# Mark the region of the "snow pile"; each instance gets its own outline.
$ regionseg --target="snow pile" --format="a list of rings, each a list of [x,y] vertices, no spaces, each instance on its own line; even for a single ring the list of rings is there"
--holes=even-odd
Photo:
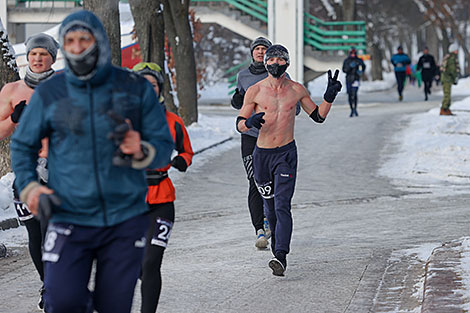
[[[470,77],[466,77],[468,78],[463,78],[459,80],[457,85],[453,85],[451,91],[451,95],[458,95],[460,96],[465,95],[469,95],[470,91]],[[443,95],[443,91],[441,90],[440,90],[435,94],[439,95]],[[452,108],[454,107],[453,105]]]
[[[404,188],[423,188],[432,192],[437,192],[441,195],[457,192],[467,192],[470,184],[470,143],[469,139],[470,131],[470,97],[455,103],[450,108],[458,115],[452,116],[439,116],[439,108],[435,108],[425,113],[414,115],[410,118],[408,127],[395,135],[393,144],[399,145],[399,151],[384,163],[379,173],[393,179],[395,183]]]
[[[13,202],[13,197],[12,184],[15,177],[13,173],[8,173],[0,179],[0,221],[11,218],[15,218],[17,217]]]

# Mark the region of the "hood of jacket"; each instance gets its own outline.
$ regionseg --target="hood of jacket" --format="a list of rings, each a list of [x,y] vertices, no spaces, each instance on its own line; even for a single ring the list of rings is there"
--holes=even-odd
[[[85,80],[79,79],[72,71],[66,58],[65,59],[65,73],[68,80],[75,85],[84,85],[87,83],[91,83],[92,85],[99,84],[106,80],[107,74],[110,70],[112,66],[111,63],[111,51],[109,41],[103,25],[96,15],[89,11],[85,10],[81,10],[67,16],[63,21],[59,29],[59,39],[61,52],[64,54],[64,36],[70,28],[77,26],[83,26],[91,30],[98,46],[99,52],[98,60],[96,65],[97,69],[93,76]]]

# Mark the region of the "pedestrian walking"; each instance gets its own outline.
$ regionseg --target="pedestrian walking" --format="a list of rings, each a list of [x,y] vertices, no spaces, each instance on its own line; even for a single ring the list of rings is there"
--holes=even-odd
[[[456,85],[459,77],[460,69],[458,58],[458,51],[459,47],[456,43],[452,43],[449,47],[449,52],[443,59],[442,64],[440,69],[441,73],[441,79],[443,91],[443,96],[442,103],[440,111],[440,115],[455,115],[450,111],[451,101],[451,89],[453,84]]]
[[[436,76],[436,72],[437,66],[433,55],[429,54],[428,46],[423,49],[423,55],[419,59],[417,66],[417,71],[421,71],[421,75],[424,86],[425,101],[427,101],[428,97],[431,93],[432,82]]]
[[[365,71],[366,67],[362,59],[357,56],[357,50],[353,46],[349,52],[348,57],[344,60],[342,69],[346,76],[346,86],[348,95],[348,99],[351,111],[350,117],[358,116],[357,108],[358,96],[358,91],[360,84],[360,79],[363,72]]]
[[[52,76],[55,72],[52,68],[53,63],[55,63],[59,45],[54,38],[46,34],[41,33],[32,36],[27,39],[25,43],[26,47],[26,57],[28,64],[24,79],[14,82],[6,84],[0,92],[0,139],[2,140],[11,135],[18,124],[23,111],[28,104],[35,89],[39,84]],[[30,255],[42,282],[44,281],[44,272],[42,260],[42,253],[41,249],[44,235],[44,229],[46,225],[41,225],[39,220],[34,218],[34,216],[25,204],[19,200],[19,194],[13,182],[14,205],[20,221],[25,225],[28,235],[28,246]],[[40,183],[47,184],[47,139],[43,139],[41,148],[37,165],[37,171]],[[44,307],[44,301],[43,297],[44,289],[44,285],[40,289],[40,295],[38,307],[41,311]]]
[[[163,107],[172,137],[175,142],[175,149],[178,154],[173,158],[171,162],[164,167],[152,170],[147,170],[147,176],[148,192],[146,201],[150,209],[148,214],[150,226],[146,235],[146,249],[144,257],[141,279],[142,280],[141,289],[142,300],[141,309],[141,313],[156,313],[162,286],[161,267],[164,252],[168,244],[175,218],[175,209],[174,205],[175,197],[175,189],[169,176],[168,171],[171,166],[184,173],[192,163],[193,152],[188,134],[182,119],[177,115],[167,110],[164,104],[164,100],[160,93],[163,88],[164,79],[161,67],[155,63],[141,62],[133,67],[133,71],[145,77],[152,85],[160,101],[155,104]]]
[[[391,61],[393,65],[397,84],[397,89],[399,96],[399,101],[403,101],[403,91],[406,78],[407,74],[407,66],[411,64],[411,61],[408,55],[403,52],[402,46],[397,47],[397,53],[392,56]]]
[[[296,111],[295,104],[300,101],[302,108],[316,123],[322,123],[325,119],[337,94],[341,89],[341,84],[337,79],[340,70],[336,70],[334,77],[328,71],[328,85],[324,97],[324,101],[318,106],[312,101],[307,90],[303,85],[286,78],[285,72],[289,65],[289,57],[288,50],[280,45],[273,45],[267,49],[264,59],[269,76],[265,79],[251,86],[245,95],[244,103],[237,120],[236,127],[239,132],[244,132],[252,128],[259,128],[259,135],[253,154],[253,161],[254,179],[263,198],[265,207],[265,213],[269,221],[272,233],[271,247],[274,257],[268,263],[275,276],[283,276],[287,265],[287,255],[290,251],[290,245],[293,223],[291,212],[291,202],[294,192],[297,167],[297,150],[294,138],[294,126]]]
[[[51,215],[43,247],[45,298],[45,311],[50,312],[130,312],[136,283],[141,271],[148,220],[145,199],[147,192],[145,169],[162,167],[168,164],[174,146],[162,108],[156,105],[157,99],[151,84],[141,76],[111,65],[111,51],[103,25],[94,14],[82,9],[66,17],[59,28],[59,39],[66,66],[64,73],[55,75],[37,87],[12,138],[12,166],[17,178],[16,185],[20,193],[20,200],[26,203],[33,214],[38,214],[38,200],[49,200]],[[49,179],[46,187],[38,184],[35,169],[35,160],[43,138],[49,138],[48,168]],[[93,293],[88,288],[94,261],[96,265]]]

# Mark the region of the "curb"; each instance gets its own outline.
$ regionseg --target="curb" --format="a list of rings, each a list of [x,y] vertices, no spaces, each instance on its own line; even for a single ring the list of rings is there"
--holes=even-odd
[[[465,290],[461,276],[457,268],[461,265],[462,251],[462,240],[454,240],[434,249],[425,267],[425,277],[423,294],[422,313],[441,312],[462,312],[461,308],[464,303]]]

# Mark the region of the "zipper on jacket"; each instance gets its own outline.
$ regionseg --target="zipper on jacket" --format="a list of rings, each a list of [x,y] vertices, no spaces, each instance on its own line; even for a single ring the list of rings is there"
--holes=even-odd
[[[103,219],[105,226],[108,226],[107,218],[106,209],[100,182],[98,167],[97,154],[96,143],[96,139],[95,135],[96,135],[94,124],[95,123],[94,118],[94,111],[93,96],[91,91],[91,87],[90,83],[87,83],[87,90],[90,100],[90,120],[91,126],[92,144],[93,156],[95,176],[98,193],[99,199],[103,213]]]

